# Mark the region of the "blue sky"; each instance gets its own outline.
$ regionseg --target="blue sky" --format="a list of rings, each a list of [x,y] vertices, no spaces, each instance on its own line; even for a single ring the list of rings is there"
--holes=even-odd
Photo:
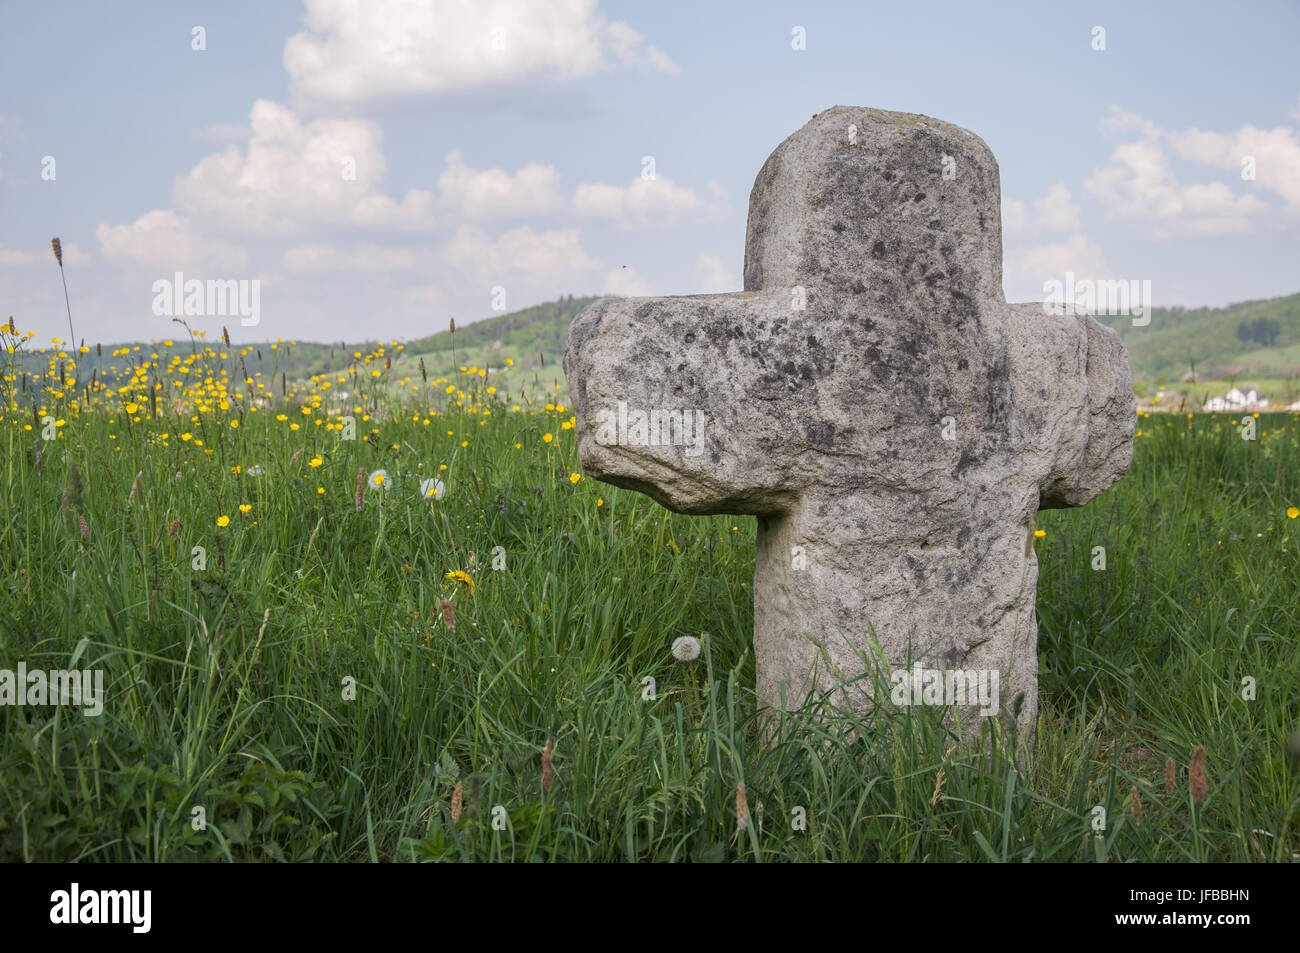
[[[189,278],[259,280],[260,325],[202,316],[192,325],[245,340],[408,338],[491,315],[495,288],[509,310],[568,293],[680,294],[740,289],[748,191],[770,150],[822,108],[841,103],[923,113],[972,129],[991,146],[1002,168],[1006,292],[1013,301],[1040,298],[1044,281],[1074,275],[1150,280],[1155,304],[1215,305],[1300,291],[1300,7],[1293,3],[1005,4],[935,3],[706,3],[491,0],[419,3],[293,3],[9,4],[0,17],[0,313],[44,341],[67,330],[50,237],[61,236],[78,335],[90,342],[171,337],[178,327],[152,312],[153,282],[181,271]],[[804,28],[807,49],[792,50],[793,28]],[[642,180],[643,157],[654,157],[654,181]],[[193,50],[193,27],[202,26],[206,50]],[[1096,26],[1105,28],[1105,50],[1093,49]]]

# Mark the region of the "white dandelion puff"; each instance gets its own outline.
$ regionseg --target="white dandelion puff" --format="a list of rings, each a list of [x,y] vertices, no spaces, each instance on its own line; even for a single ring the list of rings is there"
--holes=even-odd
[[[420,486],[421,496],[426,499],[432,499],[439,500],[443,498],[446,492],[444,482],[433,478],[429,478],[421,481]]]
[[[692,636],[683,636],[674,640],[671,647],[671,652],[675,659],[683,662],[692,661],[698,658],[701,652],[701,645],[699,640]]]
[[[387,490],[391,487],[391,482],[385,470],[380,469],[371,473],[368,479],[368,484],[371,489],[380,489]]]

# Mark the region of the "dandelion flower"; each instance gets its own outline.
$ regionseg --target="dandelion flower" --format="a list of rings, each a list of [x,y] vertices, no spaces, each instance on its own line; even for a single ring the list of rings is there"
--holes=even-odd
[[[370,474],[368,481],[371,488],[374,489],[381,488],[386,490],[390,487],[391,483],[385,470],[379,469]]]
[[[474,589],[474,582],[467,572],[459,570],[455,570],[447,573],[445,579],[452,580],[464,584],[471,594]]]
[[[692,661],[698,658],[701,652],[701,645],[698,639],[692,636],[683,636],[674,640],[671,647],[671,652],[675,659],[683,662]]]
[[[1300,516],[1300,508],[1293,506],[1286,509],[1286,514],[1289,518],[1294,519]]]
[[[222,528],[227,527],[230,521],[230,517],[226,515],[220,515],[217,520],[217,526]]]

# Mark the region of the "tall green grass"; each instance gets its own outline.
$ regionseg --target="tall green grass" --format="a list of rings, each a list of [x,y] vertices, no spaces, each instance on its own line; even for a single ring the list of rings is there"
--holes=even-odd
[[[382,405],[348,442],[288,406],[244,414],[237,430],[223,413],[134,419],[105,412],[70,415],[37,467],[29,415],[8,413],[0,428],[6,499],[0,529],[0,668],[102,668],[107,694],[101,718],[67,707],[0,707],[0,858],[30,860],[945,860],[1293,860],[1299,851],[1300,778],[1285,749],[1300,710],[1300,523],[1284,512],[1300,503],[1300,463],[1295,416],[1260,417],[1258,440],[1244,441],[1229,417],[1143,418],[1131,474],[1084,509],[1039,514],[1041,709],[1036,758],[1019,767],[990,727],[977,751],[954,747],[938,710],[879,707],[868,716],[836,715],[856,731],[832,731],[823,703],[811,702],[764,733],[752,694],[752,518],[675,516],[643,497],[581,478],[567,412],[512,406],[482,394],[484,404],[432,416]],[[1208,748],[1208,797],[1193,803],[1185,767],[1198,744]],[[675,662],[668,651],[675,636],[708,634],[699,661]],[[382,468],[393,484],[354,503],[357,472]],[[546,791],[539,759],[551,739],[555,782]],[[420,499],[419,481],[442,478],[442,499]],[[737,824],[737,785],[744,780],[750,823]],[[1166,760],[1177,765],[1175,789],[1165,790]],[[458,783],[464,808],[453,823],[450,806]],[[1096,546],[1106,548],[1106,569],[1092,569]],[[206,549],[206,568],[195,570],[194,546]],[[1256,681],[1255,700],[1242,699],[1245,678]],[[274,414],[305,422],[295,433]]]

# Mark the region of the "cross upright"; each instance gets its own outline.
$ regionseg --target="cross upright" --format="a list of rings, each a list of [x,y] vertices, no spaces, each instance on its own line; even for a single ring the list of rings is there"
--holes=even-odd
[[[757,515],[754,636],[758,695],[771,706],[801,704],[808,692],[834,689],[859,710],[871,706],[870,678],[844,687],[864,671],[873,643],[894,671],[918,663],[929,670],[996,673],[996,711],[1015,710],[1030,745],[1037,712],[1036,510],[1084,504],[1124,475],[1130,462],[1136,415],[1128,358],[1118,335],[1085,314],[1051,313],[1041,304],[1007,304],[1003,293],[999,174],[994,156],[979,136],[927,116],[838,106],[819,114],[776,148],[759,172],[750,199],[742,293],[600,300],[580,314],[570,328],[564,359],[583,469],[596,479],[642,492],[678,513]]]

